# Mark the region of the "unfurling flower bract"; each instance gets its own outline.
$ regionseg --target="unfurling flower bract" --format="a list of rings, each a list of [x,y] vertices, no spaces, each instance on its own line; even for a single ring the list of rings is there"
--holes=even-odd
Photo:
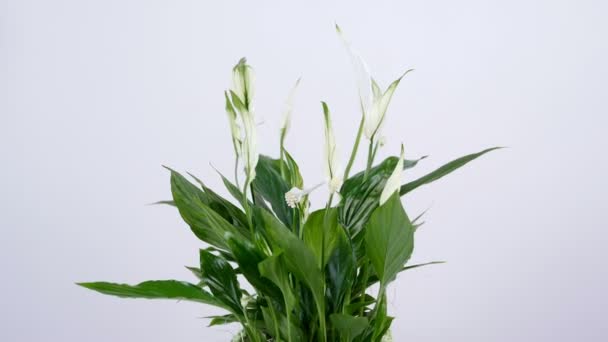
[[[232,110],[236,109],[239,113],[243,129],[243,136],[238,139],[233,135],[233,141],[236,140],[240,141],[240,154],[244,161],[246,178],[249,183],[253,181],[255,177],[255,169],[258,162],[259,156],[257,149],[257,135],[254,112],[252,101],[254,91],[254,87],[253,83],[254,79],[253,69],[246,63],[246,59],[242,58],[234,68],[232,77],[233,81],[232,88],[230,91],[230,99],[232,103]],[[240,129],[236,130],[238,126],[235,119],[234,124],[235,131],[232,134],[240,134]],[[233,126],[233,122],[231,122],[231,130]]]
[[[246,58],[243,57],[233,69],[232,78],[232,90],[239,98],[242,104],[249,110],[251,110],[253,95],[254,97],[254,87],[255,75],[253,71],[252,67],[247,64]]]
[[[226,103],[225,108],[229,121],[231,135],[235,152],[237,157],[241,154],[242,136],[241,128],[237,121],[238,119],[237,114],[231,102],[227,92],[225,92],[225,99]]]
[[[368,67],[364,60],[347,39],[337,24],[336,29],[349,54],[355,73],[361,108],[364,118],[364,134],[368,139],[372,139],[378,135],[383,125],[387,109],[393,94],[401,80],[405,75],[414,69],[408,70],[400,77],[396,80],[383,92],[378,84],[372,77]]]
[[[401,175],[403,170],[404,164],[404,147],[402,143],[401,148],[401,153],[399,159],[395,168],[393,172],[387,180],[384,188],[381,194],[380,199],[380,205],[382,205],[396,192],[398,192],[401,186]]]
[[[280,138],[282,144],[291,126],[291,117],[293,109],[295,94],[298,87],[301,79],[299,77],[298,79],[290,91],[287,99],[285,105],[284,113],[280,131]]]
[[[326,103],[322,102],[324,114],[325,134],[325,146],[324,150],[325,162],[325,172],[328,179],[329,190],[331,194],[338,192],[343,182],[341,173],[340,175],[338,154],[329,109]]]

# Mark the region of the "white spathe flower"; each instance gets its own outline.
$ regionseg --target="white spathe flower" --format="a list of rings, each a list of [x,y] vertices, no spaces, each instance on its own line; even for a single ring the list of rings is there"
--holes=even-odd
[[[326,103],[322,102],[324,114],[325,132],[325,146],[324,150],[325,162],[325,172],[328,178],[329,190],[331,194],[336,193],[340,188],[342,184],[342,177],[340,173],[340,168],[337,149],[329,110]]]
[[[247,63],[246,58],[243,57],[233,69],[232,78],[232,91],[236,94],[247,109],[251,111],[251,105],[254,94],[254,87],[255,75],[252,68]]]
[[[284,140],[291,126],[291,117],[293,109],[295,94],[298,87],[301,79],[299,77],[295,84],[290,91],[286,102],[285,107],[283,119],[280,130],[281,140],[282,141]]]
[[[303,199],[306,196],[319,187],[325,183],[323,182],[310,188],[302,190],[296,187],[291,188],[285,195],[285,200],[288,206],[294,209]]]
[[[257,131],[253,113],[249,111],[244,111],[240,113],[244,128],[244,137],[241,149],[242,158],[244,159],[247,179],[250,184],[254,180],[256,175],[255,170],[259,159],[259,155],[257,149]]]
[[[251,183],[256,176],[255,171],[259,158],[257,147],[257,135],[254,111],[252,103],[253,93],[253,80],[254,82],[253,69],[246,62],[246,58],[242,58],[239,62],[233,69],[233,85],[230,91],[230,98],[232,105],[231,107],[233,112],[235,107],[240,115],[241,122],[243,127],[242,137],[240,136],[241,130],[236,121],[235,115],[233,116],[234,120],[231,125],[234,140],[238,140],[240,147],[237,152],[241,155],[244,161],[247,182]]]
[[[381,194],[380,199],[380,205],[383,205],[394,193],[400,189],[401,185],[401,175],[403,170],[404,162],[404,148],[402,143],[401,148],[401,153],[399,159],[395,168],[393,172],[387,180],[384,188]]]
[[[237,121],[238,117],[236,112],[231,102],[227,92],[225,92],[226,107],[226,111],[229,121],[230,129],[233,143],[235,151],[238,157],[241,153],[242,138],[241,137],[242,134],[241,129]]]
[[[364,118],[364,134],[369,139],[374,138],[381,130],[389,103],[401,79],[413,69],[408,70],[399,78],[390,85],[385,92],[382,92],[376,81],[371,76],[370,70],[365,62],[358,52],[354,49],[337,24],[336,29],[349,54],[355,73],[359,95],[361,108]]]

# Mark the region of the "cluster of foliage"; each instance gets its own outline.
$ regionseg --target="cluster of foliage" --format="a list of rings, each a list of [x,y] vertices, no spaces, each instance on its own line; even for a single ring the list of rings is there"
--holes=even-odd
[[[401,78],[396,81],[383,93],[375,81],[370,78],[370,102],[361,97],[363,114],[348,164],[343,173],[339,167],[329,108],[323,103],[327,181],[330,194],[324,209],[309,212],[308,195],[316,186],[306,190],[297,163],[283,145],[290,125],[291,104],[289,100],[280,136],[280,155],[277,159],[257,154],[253,105],[253,72],[243,58],[233,69],[233,86],[226,94],[226,110],[229,118],[236,158],[234,182],[220,174],[225,187],[234,200],[227,200],[191,174],[194,183],[170,168],[172,200],[163,202],[175,206],[192,231],[208,247],[200,249],[200,267],[188,267],[199,281],[195,283],[171,280],[149,281],[134,285],[99,282],[78,284],[89,289],[118,297],[187,300],[215,306],[227,311],[226,315],[211,317],[210,325],[237,323],[244,327],[235,340],[256,342],[267,341],[305,342],[310,341],[363,342],[384,340],[393,319],[387,312],[387,286],[400,272],[427,264],[407,265],[414,247],[414,235],[420,223],[418,218],[410,219],[401,202],[401,197],[448,174],[493,149],[489,149],[454,160],[424,176],[402,185],[399,179],[402,171],[415,167],[420,160],[405,160],[403,155],[390,157],[374,165],[375,154],[382,143],[379,133],[390,98]],[[366,169],[351,176],[349,172],[355,158],[362,134],[370,141]],[[239,185],[239,160],[244,165],[244,183]],[[355,53],[350,50],[356,67],[363,65]],[[373,296],[367,292],[373,286],[379,290]]]

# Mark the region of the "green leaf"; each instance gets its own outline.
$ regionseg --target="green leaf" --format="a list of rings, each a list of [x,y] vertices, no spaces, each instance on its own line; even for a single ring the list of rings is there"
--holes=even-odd
[[[164,201],[159,201],[149,204],[152,205],[164,205],[175,206],[175,205],[174,201],[170,200],[162,200]]]
[[[375,342],[381,342],[382,338],[388,330],[394,318],[387,315],[387,298],[385,293],[379,300],[378,305],[374,313],[372,321],[373,330],[372,341]]]
[[[379,206],[379,199],[387,180],[394,170],[399,158],[395,157],[390,157],[371,169],[367,180],[365,180],[363,171],[351,177],[345,181],[340,191],[342,198],[342,202],[339,211],[339,222],[347,228],[350,233],[351,238],[355,238],[362,230],[370,215]],[[426,157],[423,157],[417,160],[406,160],[404,163],[404,170],[415,167],[419,161]]]
[[[205,250],[200,250],[201,273],[204,282],[209,288],[215,297],[229,308],[232,313],[239,315],[243,315],[243,309],[241,305],[241,300],[242,294],[234,270],[226,260]]]
[[[228,244],[240,269],[245,277],[253,287],[263,294],[268,296],[282,304],[282,296],[279,288],[268,279],[265,278],[260,272],[257,265],[266,259],[266,257],[263,252],[259,251],[251,242],[232,237],[228,237]]]
[[[213,326],[222,325],[233,323],[238,323],[239,321],[238,317],[233,314],[228,314],[226,315],[205,317],[207,318],[211,318],[211,320],[208,326],[209,327]]]
[[[244,212],[229,201],[216,193],[210,188],[205,185],[199,178],[189,173],[190,176],[198,182],[204,191],[207,200],[206,204],[218,213],[225,219],[232,224],[243,229],[248,229],[248,224],[246,216]]]
[[[254,193],[259,195],[271,205],[273,211],[282,223],[289,227],[292,227],[292,221],[293,209],[288,206],[285,200],[285,193],[290,190],[290,186],[282,177],[280,171],[280,161],[276,160],[264,155],[260,155],[258,163],[256,167],[256,177],[252,183]],[[255,201],[257,206],[259,201]]]
[[[346,297],[350,296],[350,292],[354,282],[356,273],[356,260],[352,244],[345,231],[341,226],[337,226],[337,230],[330,233],[336,235],[336,243],[330,255],[326,268],[326,294],[328,306],[328,312],[342,312]]]
[[[382,286],[386,286],[396,275],[410,257],[412,253],[414,244],[413,237],[414,229],[401,204],[399,195],[396,192],[385,204],[377,208],[372,214],[366,226],[365,244],[365,248],[367,255]]]
[[[288,182],[291,187],[297,187],[302,189],[304,183],[302,175],[300,173],[299,166],[288,151],[284,149],[285,159],[285,163],[287,167],[288,173]]]
[[[444,165],[432,172],[411,182],[402,185],[400,191],[400,195],[402,196],[410,192],[423,185],[428,184],[434,181],[439,179],[448,174],[465,165],[469,162],[491,151],[496,150],[503,147],[494,147],[482,151],[477,153],[467,155],[452,161]]]
[[[444,261],[432,261],[434,262],[430,262],[405,266],[397,273],[400,273],[404,271],[413,269],[425,266],[431,265],[442,264],[446,262]],[[379,281],[378,277],[376,275],[372,275],[368,278],[368,282],[367,287],[369,287],[373,285]]]
[[[338,241],[339,235],[342,228],[339,226],[337,218],[338,210],[335,208],[330,208],[328,212],[324,209],[318,210],[310,214],[303,227],[303,239],[306,244],[315,255],[319,268],[323,269],[327,263]]]
[[[296,299],[291,289],[287,267],[280,252],[267,258],[258,264],[258,268],[261,275],[271,281],[281,290],[287,311],[289,312],[296,304]]]
[[[319,319],[321,331],[325,329],[325,311],[324,288],[323,274],[318,266],[314,253],[309,249],[305,243],[301,240],[272,215],[262,210],[260,212],[263,219],[270,239],[275,248],[279,249],[283,252],[282,256],[286,267],[292,274],[306,285],[310,290],[314,299]]]
[[[208,206],[209,200],[207,196],[197,187],[191,183],[178,173],[170,169],[171,173],[171,187],[173,198],[181,216],[198,238],[211,245],[224,250],[228,249],[224,236],[227,232],[244,239],[248,239],[248,232],[238,229],[227,221],[218,213]]]
[[[350,315],[335,313],[330,315],[330,319],[334,327],[338,332],[341,339],[343,338],[347,341],[350,342],[359,335],[367,328],[369,324],[367,318],[363,317],[355,317]]]
[[[126,298],[163,299],[185,300],[203,303],[225,308],[226,307],[209,293],[196,285],[185,282],[173,280],[159,280],[155,281],[147,281],[136,285],[132,285],[103,282],[76,283],[78,285],[103,294]]]

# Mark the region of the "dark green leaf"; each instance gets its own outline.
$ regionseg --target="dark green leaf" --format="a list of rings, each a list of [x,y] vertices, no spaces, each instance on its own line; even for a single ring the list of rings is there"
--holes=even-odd
[[[283,251],[282,255],[287,269],[297,278],[305,284],[310,290],[314,299],[322,328],[325,324],[325,307],[323,283],[323,275],[317,264],[316,259],[313,252],[308,248],[306,244],[295,235],[273,216],[265,211],[261,211],[261,215],[264,221],[270,239],[274,247]]]
[[[452,161],[444,165],[432,172],[424,176],[406,184],[402,185],[400,191],[400,195],[402,196],[408,193],[421,186],[432,182],[439,179],[448,174],[465,165],[469,162],[491,151],[502,148],[500,147],[493,147],[495,148],[490,148],[477,153],[471,154],[465,156]]]
[[[398,161],[398,157],[389,157],[381,163],[370,170],[367,180],[364,180],[364,172],[361,172],[349,178],[343,185],[340,192],[342,199],[342,203],[339,209],[339,217],[340,223],[346,227],[350,233],[351,237],[356,240],[356,236],[360,233],[372,212],[379,204],[379,199],[387,180],[393,172]],[[404,164],[404,169],[413,168],[423,157],[417,160],[406,160]]]
[[[435,261],[433,262],[429,262],[420,264],[416,264],[407,266],[405,266],[397,273],[400,273],[404,271],[413,269],[425,266],[430,265],[442,264],[446,262],[442,261]],[[368,283],[367,287],[371,286],[378,282],[379,280],[377,276],[375,275],[371,275],[368,279]]]
[[[367,318],[363,317],[356,317],[344,314],[336,313],[330,315],[330,319],[334,327],[338,331],[340,338],[340,342],[343,339],[349,342],[359,335],[367,328],[369,324]]]
[[[200,250],[201,271],[204,283],[208,286],[211,291],[216,298],[230,308],[232,313],[239,315],[243,314],[243,309],[241,305],[241,300],[242,294],[234,271],[228,262],[222,258],[211,253],[205,250]]]
[[[345,304],[345,298],[349,295],[355,279],[356,269],[356,260],[353,248],[350,240],[345,232],[343,227],[337,226],[339,228],[331,233],[336,235],[336,242],[326,267],[326,293],[328,305],[328,312],[342,312],[342,308]]]
[[[244,212],[229,201],[225,199],[216,193],[211,189],[204,184],[200,179],[191,174],[188,174],[193,178],[200,184],[202,188],[207,199],[207,205],[221,215],[225,219],[232,224],[236,226],[244,229],[248,229],[248,225],[246,216]]]
[[[173,280],[159,280],[157,281],[147,281],[136,285],[132,285],[102,282],[78,283],[80,286],[108,295],[127,298],[164,299],[187,300],[213,305],[225,308],[227,308],[210,294],[194,284]]]
[[[365,247],[366,253],[379,279],[382,286],[386,286],[396,275],[401,269],[410,257],[412,253],[414,244],[413,237],[414,231],[410,221],[405,212],[401,204],[399,195],[396,192],[389,200],[373,212],[366,226],[365,243]]]
[[[292,221],[293,209],[289,208],[285,200],[285,193],[290,190],[290,186],[282,177],[280,171],[280,161],[276,160],[264,155],[260,155],[258,163],[256,167],[256,177],[252,183],[253,191],[260,196],[270,204],[274,213],[286,226],[291,227]],[[256,200],[256,205],[260,202]]]
[[[287,311],[290,311],[296,304],[296,299],[291,289],[289,278],[288,270],[283,259],[282,254],[276,254],[271,256],[260,262],[258,266],[260,274],[274,283],[281,290]]]
[[[258,264],[263,261],[266,257],[263,252],[259,251],[251,242],[246,241],[232,237],[228,237],[228,244],[243,274],[250,284],[260,292],[274,299],[279,303],[282,303],[282,296],[278,287],[269,280],[263,277],[258,268]]]
[[[224,235],[228,232],[236,236],[247,239],[248,232],[243,232],[243,230],[237,228],[224,219],[223,217],[208,206],[209,200],[207,196],[197,187],[188,181],[177,172],[171,170],[171,188],[174,200],[183,219],[189,225],[196,236],[203,241],[211,245],[224,250],[228,250]]]

